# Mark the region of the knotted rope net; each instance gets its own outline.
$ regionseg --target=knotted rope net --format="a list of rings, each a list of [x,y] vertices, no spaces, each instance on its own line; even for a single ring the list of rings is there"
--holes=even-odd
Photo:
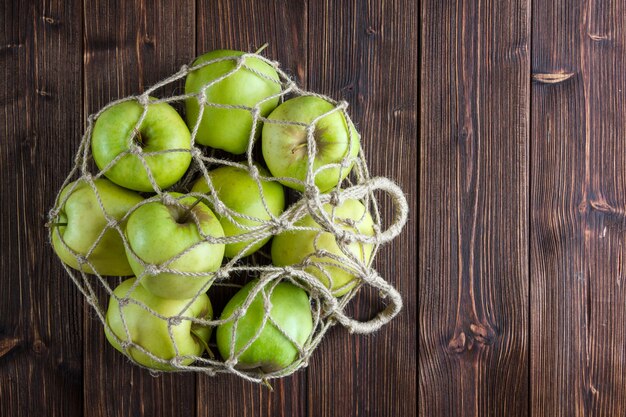
[[[71,184],[67,193],[59,193],[48,215],[49,225],[57,222],[64,205],[79,184],[87,184],[95,195],[106,224],[86,253],[77,253],[61,240],[63,247],[75,257],[78,269],[63,264],[69,276],[88,302],[106,330],[113,333],[106,319],[107,303],[116,300],[121,310],[132,304],[165,322],[175,355],[164,359],[135,342],[122,314],[126,337],[113,336],[128,357],[135,362],[130,352],[140,352],[173,372],[194,371],[214,375],[221,373],[235,374],[249,381],[261,382],[288,375],[305,366],[328,330],[337,324],[354,333],[371,333],[389,322],[402,309],[402,298],[396,289],[372,268],[372,262],[381,245],[389,242],[400,233],[407,219],[408,207],[402,190],[390,179],[370,176],[362,147],[354,158],[347,153],[341,161],[314,169],[313,162],[317,152],[314,134],[317,121],[339,111],[350,125],[346,102],[301,89],[291,77],[280,68],[279,63],[256,53],[246,53],[242,55],[221,57],[195,65],[183,65],[178,72],[152,86],[142,93],[112,102],[87,118],[87,126],[74,160],[74,166],[60,190]],[[234,236],[216,237],[203,234],[198,216],[189,211],[202,240],[162,264],[150,264],[134,256],[143,269],[125,295],[113,294],[119,278],[102,275],[89,258],[104,236],[112,230],[121,238],[126,251],[132,251],[123,226],[137,208],[156,201],[187,208],[171,191],[208,200],[214,213],[226,218],[246,233]],[[152,103],[182,103],[188,99],[197,100],[199,107],[198,121],[191,130],[190,148],[148,152],[142,151],[128,135],[129,148],[100,170],[94,166],[91,147],[94,124],[106,110],[122,102],[133,101],[144,107],[133,132],[138,132]],[[272,325],[297,348],[297,359],[287,367],[269,372],[258,369],[242,369],[238,364],[240,355],[252,344],[261,331],[236,351],[233,331],[230,358],[219,358],[207,347],[208,354],[193,356],[182,354],[174,335],[176,327],[185,322],[214,329],[231,320],[235,327],[256,297],[263,300],[263,325]],[[175,315],[163,315],[130,296],[146,276],[167,272],[189,278],[206,277],[206,272],[187,272],[172,268],[171,264],[202,242],[217,244],[251,242],[236,256],[224,260],[218,270],[211,272],[211,279]],[[219,166],[230,166],[247,170],[263,195],[261,181],[288,181],[301,184],[303,193],[285,188],[294,201],[278,216],[272,214],[265,197],[261,198],[270,220],[256,218],[234,211],[221,202],[208,173]],[[265,177],[258,168],[254,150],[259,138],[257,131],[263,123],[294,124],[306,128],[308,160],[306,179]],[[210,107],[248,111],[253,119],[245,158],[239,162],[230,156],[217,156],[209,149],[195,144],[203,111]],[[127,155],[133,155],[142,162],[154,191],[122,216],[117,218],[106,210],[95,182]],[[284,232],[306,230],[333,234],[343,255],[332,254],[314,242],[316,251],[298,264],[278,267],[258,256],[242,257],[243,253],[255,243]],[[272,317],[271,292],[278,282],[288,282],[306,291],[311,306],[313,331],[303,344],[296,342]],[[208,102],[205,90],[239,71],[249,71],[266,80],[280,85],[280,92],[250,107]],[[211,288],[240,288],[236,280],[242,278],[258,279],[244,302],[229,318],[200,318],[184,314],[189,307]],[[260,107],[267,100],[277,99],[281,102],[297,96],[314,96],[333,104],[333,109],[306,124],[269,119],[261,114]],[[191,154],[191,164],[182,179],[167,189],[160,188],[147,161],[151,156],[170,152]],[[199,93],[159,95],[158,91],[183,79],[191,72],[220,61],[230,61],[234,64],[231,71],[211,81]],[[358,233],[355,228],[341,227],[345,221],[323,207],[328,204],[335,207],[348,199],[359,199],[373,219],[373,234]],[[347,305],[364,286],[370,286],[383,301],[383,308],[366,321],[356,320],[346,312]],[[358,284],[339,298],[313,273],[311,267],[322,271],[330,264],[353,275]],[[336,168],[341,179],[345,169],[351,173],[329,191],[323,193],[316,185],[315,178],[321,171]],[[246,64],[253,57],[271,66],[279,76],[278,81]],[[383,225],[379,199],[384,194],[393,206],[391,224]],[[371,257],[356,256],[347,246],[355,242],[372,246]],[[189,192],[190,183],[203,176],[209,187],[209,193]],[[298,225],[305,216],[310,216],[319,226],[314,228]],[[58,228],[50,227],[50,241]],[[257,221],[253,225],[241,219]],[[325,274],[331,284],[333,277]],[[350,141],[356,140],[350,131]]]

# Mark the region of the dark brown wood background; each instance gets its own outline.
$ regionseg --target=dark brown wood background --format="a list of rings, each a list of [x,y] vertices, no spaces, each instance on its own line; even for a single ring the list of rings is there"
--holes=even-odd
[[[375,1],[324,1],[180,0],[175,2],[46,0],[1,2],[0,9],[0,154],[1,209],[0,302],[0,416],[273,416],[412,416],[417,411],[417,284],[416,280],[417,142],[419,6],[411,0]],[[396,286],[404,298],[405,308],[393,322],[372,336],[350,335],[338,327],[329,333],[306,370],[274,383],[274,392],[234,377],[181,374],[155,377],[128,362],[106,343],[102,328],[62,268],[46,240],[45,215],[70,168],[88,116],[113,99],[137,93],[192,61],[196,55],[219,47],[253,51],[268,41],[266,56],[277,60],[306,88],[349,101],[351,115],[359,127],[373,175],[392,177],[408,194],[412,213],[403,235],[381,250],[375,267]],[[366,318],[382,305],[363,292],[350,307],[357,317]],[[392,215],[387,203],[384,214],[387,219]]]
[[[419,272],[419,408],[421,416],[625,416],[626,410],[626,286],[624,281],[626,230],[626,2],[590,0],[463,0],[455,1],[423,0],[421,7],[420,147]]]

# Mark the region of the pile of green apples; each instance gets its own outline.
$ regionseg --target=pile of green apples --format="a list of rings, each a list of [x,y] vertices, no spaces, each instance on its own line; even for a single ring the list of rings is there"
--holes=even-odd
[[[50,235],[52,247],[69,271],[78,270],[82,279],[104,282],[109,298],[105,318],[105,336],[112,346],[140,365],[156,370],[173,370],[196,363],[223,364],[229,369],[252,370],[267,374],[297,367],[313,338],[319,315],[312,303],[313,293],[340,298],[360,284],[359,267],[368,267],[374,246],[361,238],[342,243],[336,238],[338,230],[366,237],[376,236],[374,221],[363,203],[356,198],[327,198],[351,172],[360,148],[360,137],[343,109],[316,94],[290,94],[277,68],[259,55],[230,50],[215,50],[197,58],[185,75],[185,95],[169,100],[144,95],[113,102],[96,114],[81,151],[99,168],[94,176],[83,167],[79,179],[68,178],[51,212]],[[261,248],[269,248],[271,264],[265,273],[262,268],[232,295],[220,312],[214,312],[208,291],[214,283],[225,282]],[[304,204],[308,212],[295,218],[286,203],[291,195],[295,201],[330,201],[322,205]],[[174,99],[185,103],[180,112],[172,106]],[[313,279],[306,281],[292,271],[302,271]],[[212,157],[215,151],[227,156],[220,160]]]

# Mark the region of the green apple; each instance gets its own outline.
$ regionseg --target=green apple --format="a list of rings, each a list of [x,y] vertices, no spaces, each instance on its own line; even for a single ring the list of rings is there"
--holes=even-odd
[[[69,184],[61,191],[59,202],[62,206],[53,226],[52,235],[52,246],[56,253],[63,262],[74,269],[81,270],[76,256],[86,256],[89,252],[88,260],[100,275],[127,276],[132,274],[132,270],[126,258],[122,237],[118,231],[112,227],[104,231],[108,223],[92,187],[84,180],[78,180]],[[144,199],[139,194],[116,185],[106,179],[94,179],[94,184],[107,215],[119,221],[136,205]],[[93,275],[94,271],[88,264],[82,264],[82,270]],[[125,222],[121,222],[120,226],[123,231]],[[100,239],[95,247],[93,247],[99,237]]]
[[[259,221],[247,219],[231,214],[239,225],[255,227],[271,219],[270,215],[279,216],[283,212],[285,204],[284,188],[277,182],[265,180],[261,181],[262,195],[256,182],[248,170],[231,166],[225,166],[212,170],[208,174],[218,197],[226,207],[237,213],[260,219]],[[242,253],[241,257],[247,256],[255,252],[270,240],[271,235],[267,237],[256,241],[254,239],[241,242],[226,244],[225,257],[232,258],[238,255],[251,243],[255,242],[249,249]],[[224,230],[225,236],[233,236],[248,233],[249,229],[242,228],[227,218],[216,213]],[[209,194],[209,187],[204,177],[200,177],[194,184],[191,191]],[[260,176],[269,177],[269,172],[262,167],[257,166]],[[270,213],[265,208],[262,198],[264,198]]]
[[[348,259],[339,246],[334,235],[324,230],[309,214],[295,223],[295,225],[319,230],[290,230],[275,236],[272,243],[271,254],[273,264],[277,266],[284,266],[300,264],[307,259],[314,264],[307,266],[304,270],[319,279],[322,284],[329,288],[334,296],[342,296],[357,285],[358,279],[354,273],[345,270]],[[347,199],[337,207],[330,204],[324,204],[324,211],[330,215],[334,208],[334,222],[340,229],[367,236],[374,236],[373,219],[360,201],[352,199]],[[369,264],[373,248],[371,244],[355,241],[347,244],[347,251],[362,264]],[[329,256],[319,256],[318,250],[324,250],[340,259],[336,260]]]
[[[92,153],[97,166],[101,170],[107,169],[104,174],[114,183],[133,190],[149,192],[155,191],[149,179],[148,173],[138,154],[142,154],[158,186],[162,189],[170,187],[182,178],[191,163],[191,135],[185,123],[175,109],[166,103],[152,103],[147,105],[147,114],[138,129],[134,130],[144,110],[143,106],[138,101],[124,101],[105,110],[96,120],[92,134]],[[146,153],[168,151],[170,152],[150,155]],[[117,161],[113,162],[120,154],[124,154]]]
[[[245,313],[237,320],[236,335],[234,335],[235,319],[218,326],[216,333],[217,345],[220,353],[225,360],[237,356],[237,369],[258,369],[266,373],[277,371],[285,368],[298,359],[298,348],[273,324],[268,320],[263,324],[265,313],[263,296],[260,291],[255,297]],[[271,304],[270,317],[288,336],[300,346],[304,345],[311,334],[313,325],[310,303],[306,291],[287,282],[281,282],[277,284],[271,282],[266,284],[262,291],[272,291],[269,297]],[[253,280],[240,289],[227,304],[222,313],[220,319],[225,320],[231,317],[246,301],[253,288],[258,284],[260,280]],[[257,338],[242,353],[241,350],[258,334]],[[231,340],[235,336],[234,352],[231,352]]]
[[[135,362],[150,368],[160,370],[170,370],[176,368],[169,363],[163,362],[154,359],[136,347],[129,346],[126,353],[118,339],[124,342],[132,342],[164,361],[169,361],[176,356],[176,347],[178,351],[178,356],[202,356],[211,334],[211,327],[203,326],[188,319],[181,319],[180,323],[171,325],[171,337],[168,328],[168,321],[151,313],[141,306],[129,301],[121,307],[116,297],[111,297],[106,315],[105,336],[115,349],[130,356]],[[207,294],[201,294],[186,308],[190,300],[176,300],[161,298],[152,294],[140,285],[133,286],[136,279],[131,277],[115,288],[114,295],[121,299],[134,300],[164,317],[182,316],[208,320],[212,319],[212,307]],[[188,365],[194,362],[194,358],[185,358],[180,361],[180,365]]]
[[[215,238],[224,237],[224,233],[219,221],[206,205],[195,198],[176,193],[167,193],[172,197],[177,199],[179,204],[172,201],[168,204],[161,201],[155,201],[142,205],[129,216],[125,231],[130,248],[127,255],[131,268],[144,287],[156,296],[174,299],[187,299],[196,295],[212,278],[212,273],[220,268],[224,253],[225,244],[211,243],[204,239],[200,233],[191,213],[195,214],[203,234]],[[165,268],[172,271],[146,271],[139,259],[145,263],[160,268]],[[194,276],[184,276],[185,272],[199,273]]]
[[[300,96],[286,101],[277,107],[269,116],[262,129],[262,151],[263,157],[272,175],[276,177],[290,177],[303,182],[306,180],[308,161],[308,145],[307,128],[301,125],[272,123],[272,120],[294,123],[304,123],[309,125],[317,118],[331,111],[336,106],[323,99],[312,96]],[[316,150],[313,166],[314,171],[326,165],[342,163],[344,159],[351,161],[349,165],[341,170],[337,167],[323,169],[315,177],[315,184],[323,193],[334,187],[347,176],[352,168],[354,159],[358,154],[360,147],[360,137],[352,122],[348,123],[342,112],[338,110],[323,117],[316,122],[313,134]],[[284,180],[282,184],[300,191],[305,190],[300,182]]]
[[[260,116],[266,116],[278,105],[279,97],[269,98],[280,93],[281,86],[278,74],[272,66],[256,57],[247,57],[244,64],[252,70],[243,67],[227,77],[208,87],[209,83],[233,71],[237,64],[235,59],[229,59],[206,65],[189,73],[186,78],[185,94],[205,92],[207,103],[253,107],[259,105]],[[196,138],[196,142],[236,154],[241,154],[247,151],[253,119],[251,112],[245,109],[236,109],[220,108],[205,104]],[[242,56],[245,52],[229,50],[215,50],[199,57],[193,62],[193,66],[221,58]],[[198,99],[193,97],[186,100],[186,120],[191,132],[198,121],[200,107]],[[256,138],[260,132],[258,128]]]

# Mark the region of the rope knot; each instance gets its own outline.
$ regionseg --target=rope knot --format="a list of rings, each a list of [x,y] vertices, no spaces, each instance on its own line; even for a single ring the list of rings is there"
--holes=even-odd
[[[202,151],[198,148],[194,146],[190,151],[191,154],[193,158],[201,158],[203,155]]]
[[[244,315],[245,313],[242,308],[238,308],[234,310],[231,317],[232,317],[234,321],[241,319]]]
[[[336,207],[341,205],[342,204],[344,200],[343,196],[339,192],[335,190],[330,194],[330,198],[329,202],[331,205]]]
[[[307,200],[316,200],[319,194],[319,189],[315,186],[307,185],[304,193]]]
[[[168,206],[172,206],[177,204],[177,202],[176,198],[175,198],[168,193],[164,193],[162,194],[161,195],[161,200],[164,205]]]
[[[129,299],[125,297],[123,298],[118,299],[118,304],[121,309],[129,304]]]
[[[319,257],[324,258],[322,257],[326,257],[331,253],[326,250],[322,248],[316,250],[315,254]],[[305,261],[309,264],[313,263],[313,261],[311,259],[311,257],[307,257]],[[335,238],[338,240],[339,238],[340,237]]]
[[[316,125],[312,123],[313,124],[309,124],[306,128],[307,136],[307,138],[314,138],[314,134],[316,127]]]
[[[348,226],[353,227],[351,228],[355,228],[357,227],[357,223],[354,219],[346,218],[345,219],[341,219],[341,222]]]
[[[183,75],[187,74],[189,71],[189,66],[185,64],[183,64],[180,68],[180,74]]]
[[[228,279],[229,275],[229,274],[226,270],[222,269],[221,269],[216,272],[215,273],[215,279],[218,280],[223,280]]]
[[[149,103],[149,97],[146,95],[141,95],[137,97],[138,102],[144,107],[147,107]]]
[[[255,178],[259,178],[259,172],[258,168],[254,165],[250,165],[248,168],[249,174],[250,172],[251,177]]]
[[[145,267],[145,275],[150,276],[158,275],[161,272],[159,267],[157,265],[151,264],[147,264]]]
[[[204,89],[200,91],[197,96],[198,102],[200,106],[201,107],[205,105],[207,101],[207,98],[205,90]]]
[[[121,341],[120,345],[123,350],[127,350],[130,346],[131,344],[132,343],[127,340],[122,340],[124,341]]]
[[[346,245],[348,245],[352,244],[356,240],[353,234],[347,231],[343,230],[338,232],[336,236],[336,240]]]
[[[115,229],[118,224],[118,223],[117,219],[113,218],[108,218],[107,221],[107,227],[110,228]]]
[[[54,208],[50,210],[48,214],[48,223],[49,221],[51,223],[55,221],[59,214],[60,210],[60,208]]]
[[[295,269],[293,267],[289,266],[282,267],[286,274],[290,275],[294,275]],[[308,261],[308,258],[307,259]]]
[[[87,258],[85,256],[81,255],[77,255],[76,258],[78,265],[81,266],[87,263]]]
[[[236,358],[228,358],[224,363],[226,366],[227,367],[232,369],[233,368],[237,365],[238,361]]]
[[[291,224],[287,221],[280,218],[277,218],[272,224],[271,233],[274,235],[280,234],[282,232],[289,229],[289,228]]]
[[[370,270],[360,278],[362,279],[362,280],[369,283],[376,282],[374,281],[378,280],[379,276],[374,270]]]
[[[178,316],[172,316],[174,317],[169,317],[167,321],[168,321],[168,326],[174,327],[180,325],[182,321],[180,317]]]

